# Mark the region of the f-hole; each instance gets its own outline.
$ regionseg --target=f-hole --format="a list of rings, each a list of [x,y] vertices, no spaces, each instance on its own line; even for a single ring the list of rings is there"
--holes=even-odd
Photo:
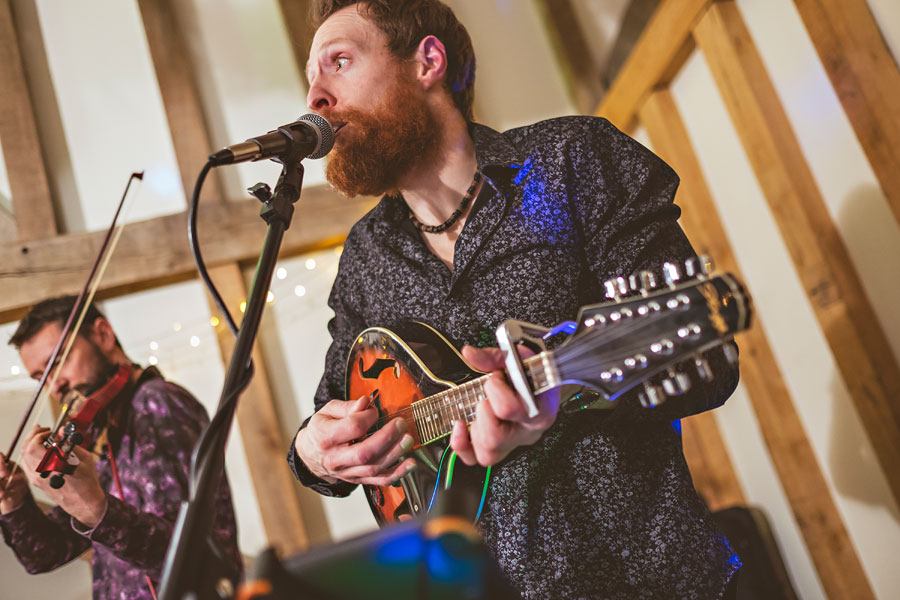
[[[363,359],[359,358],[359,370],[360,374],[363,379],[377,379],[384,370],[389,369],[393,369],[395,378],[399,378],[399,366],[394,359],[380,358],[375,360],[371,366],[367,369],[364,369],[363,364]]]

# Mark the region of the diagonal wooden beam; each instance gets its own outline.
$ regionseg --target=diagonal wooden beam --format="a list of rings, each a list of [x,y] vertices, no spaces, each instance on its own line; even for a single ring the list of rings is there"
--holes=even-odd
[[[314,31],[310,19],[312,0],[279,0],[279,4],[294,56],[302,82],[306,85],[306,66],[309,56],[309,51]]]
[[[639,40],[642,33],[660,4],[660,0],[631,0],[622,17],[618,33],[609,53],[605,64],[602,69],[602,81],[608,87],[610,83],[614,81]]]
[[[17,238],[17,226],[15,216],[8,210],[4,207],[0,205],[0,240],[12,240]]]
[[[165,109],[175,153],[186,197],[190,198],[196,178],[212,151],[207,134],[199,95],[187,45],[169,0],[137,0],[140,10],[156,76]],[[214,200],[220,202],[224,200],[216,177],[209,177],[204,184],[200,201]]]
[[[797,523],[824,587],[831,598],[875,598],[870,585],[828,487],[763,329],[757,324],[738,338],[741,351],[741,380],[747,389],[771,458]],[[679,203],[683,208],[681,223],[689,237],[702,251],[713,256],[720,267],[743,278],[714,201],[707,185],[683,121],[669,90],[659,90],[649,96],[640,111],[640,119],[649,134],[654,150],[680,174]],[[689,429],[684,429],[685,453],[691,465],[708,461],[708,457],[690,456]],[[711,430],[699,432],[706,439]],[[714,445],[703,452],[717,451]]]
[[[604,97],[595,114],[608,119],[620,129],[627,131],[631,129],[638,109],[647,95],[657,86],[664,83],[676,73],[693,48],[691,31],[713,0],[662,0],[618,76]]]
[[[77,293],[86,278],[105,232],[98,232],[68,234],[21,244],[17,243],[0,245],[0,324],[20,318],[35,300],[53,295]],[[99,289],[101,299],[195,277],[196,269],[187,241],[186,213],[179,213],[127,224]],[[281,256],[292,256],[340,243],[354,223],[374,206],[374,201],[366,198],[347,200],[323,186],[305,189],[290,229],[286,232]],[[258,216],[260,204],[252,199],[205,206],[200,209],[198,220],[201,247],[207,264],[212,267],[233,262],[251,264],[256,261],[265,233],[265,224]]]
[[[732,506],[746,504],[742,487],[730,459],[728,451],[713,413],[705,412],[682,419],[682,443],[685,456],[695,488],[711,510],[714,511]]]
[[[48,237],[57,234],[58,228],[45,167],[41,153],[39,139],[25,75],[10,0],[0,0],[0,142],[7,168],[19,240],[25,241]]]
[[[900,222],[900,71],[865,0],[794,0],[818,54],[895,216]]]
[[[548,34],[570,96],[580,112],[584,114],[591,114],[599,103],[605,90],[601,77],[600,65],[595,64],[592,53],[571,0],[538,0],[536,4]]]
[[[795,266],[797,272],[863,424],[867,431],[886,478],[896,499],[900,500],[900,378],[900,368],[850,260],[848,252],[835,226],[752,39],[734,1],[714,3],[695,29],[697,41],[709,65]]]
[[[278,415],[272,396],[264,361],[258,345],[254,344],[252,356],[256,372],[243,393],[237,407],[236,418],[246,452],[249,469],[267,538],[281,556],[290,556],[308,549],[309,538],[296,494],[296,484],[285,457],[289,443],[282,439]],[[240,322],[240,305],[247,297],[248,292],[238,264],[230,263],[216,268],[210,273],[230,313]],[[215,329],[222,358],[225,365],[230,363],[236,341],[224,318],[210,298],[210,310],[220,320]]]

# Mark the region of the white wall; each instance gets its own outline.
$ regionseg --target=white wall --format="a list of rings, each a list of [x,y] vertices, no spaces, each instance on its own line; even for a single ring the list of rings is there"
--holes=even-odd
[[[824,336],[818,325],[768,205],[758,185],[703,58],[696,52],[673,83],[673,94],[685,120],[757,310],[757,325],[764,329],[841,517],[878,597],[891,598],[900,587],[900,579],[891,550],[900,547],[900,515]],[[893,309],[900,297],[900,280],[884,274],[896,271],[895,257],[900,254],[900,228],[892,214],[837,99],[793,4],[777,0],[739,0],[738,4],[775,85],[829,210],[895,352],[900,355],[900,320]],[[749,500],[766,508],[797,588],[804,598],[823,597],[823,592],[764,447],[757,425],[740,390],[716,415]]]

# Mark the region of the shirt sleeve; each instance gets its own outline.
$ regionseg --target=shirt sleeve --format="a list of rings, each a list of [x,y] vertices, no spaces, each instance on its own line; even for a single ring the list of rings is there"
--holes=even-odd
[[[27,494],[23,505],[16,510],[0,516],[0,525],[5,543],[12,549],[27,572],[33,574],[51,571],[79,556],[90,548],[90,542],[72,530],[69,523],[70,517],[57,506],[45,514],[36,504],[31,494]]]
[[[184,390],[160,380],[145,385],[134,405],[131,422],[132,447],[130,488],[137,488],[137,498],[127,491],[124,501],[109,493],[107,512],[93,529],[81,530],[73,522],[73,529],[89,540],[106,546],[119,558],[147,571],[151,578],[159,578],[181,504],[189,494],[189,468],[192,450],[208,420],[199,403]],[[211,535],[216,546],[222,550],[227,569],[238,579],[243,569],[237,547],[236,528],[228,482],[223,472],[215,498],[215,514]]]
[[[599,291],[606,280],[647,269],[660,276],[666,261],[683,265],[685,260],[696,255],[677,221],[682,211],[673,203],[679,180],[674,171],[658,157],[604,119],[584,120],[585,130],[571,140],[565,151],[576,218],[581,228],[586,261]],[[617,419],[640,420],[678,419],[720,406],[731,395],[738,382],[738,368],[727,361],[720,348],[707,354],[714,377],[710,383],[693,376],[691,389],[683,395],[669,398],[661,405],[652,409],[642,409],[636,389],[624,394],[614,412]]]

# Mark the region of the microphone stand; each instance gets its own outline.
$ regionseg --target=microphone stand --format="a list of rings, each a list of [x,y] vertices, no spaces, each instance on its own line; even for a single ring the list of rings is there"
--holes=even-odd
[[[256,184],[250,192],[265,204],[259,215],[269,225],[234,350],[227,371],[217,411],[195,447],[192,458],[191,487],[189,500],[183,501],[164,563],[159,600],[199,600],[232,598],[236,582],[229,578],[222,554],[210,537],[215,511],[215,495],[224,470],[225,446],[240,392],[248,385],[252,374],[251,355],[284,233],[290,226],[295,204],[299,199],[304,171],[300,161],[304,157],[291,146],[279,159],[284,167],[273,195],[265,184]]]

